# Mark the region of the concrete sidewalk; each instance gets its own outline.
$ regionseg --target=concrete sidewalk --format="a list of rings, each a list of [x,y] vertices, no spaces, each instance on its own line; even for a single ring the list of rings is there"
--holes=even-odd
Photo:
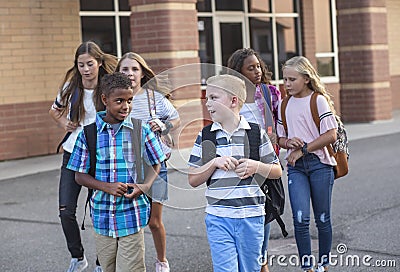
[[[56,155],[51,155],[15,160],[0,162],[0,180],[2,180],[44,172],[61,168],[62,158],[62,154],[54,154]],[[363,123],[345,124],[350,142],[355,140],[391,134],[400,132],[400,111],[393,111],[393,119],[385,121],[379,121],[368,123]],[[186,169],[187,167],[186,163],[190,153],[191,147],[186,149],[178,150],[174,150],[173,154],[170,161],[168,161],[168,167],[174,169]]]

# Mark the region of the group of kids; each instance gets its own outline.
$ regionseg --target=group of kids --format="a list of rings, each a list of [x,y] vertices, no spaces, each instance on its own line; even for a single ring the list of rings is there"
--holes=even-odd
[[[281,92],[269,83],[271,74],[258,54],[249,47],[234,52],[228,62],[229,73],[209,77],[206,82],[206,106],[213,123],[199,132],[190,155],[188,179],[191,186],[196,187],[206,183],[207,187],[205,194],[207,202],[205,222],[214,271],[243,271],[262,272],[269,271],[267,254],[270,224],[265,224],[265,194],[260,188],[264,179],[281,179],[282,169],[278,155],[280,147],[286,149],[289,197],[293,216],[295,238],[303,271],[327,271],[332,240],[332,231],[330,215],[335,160],[329,156],[326,146],[335,140],[337,124],[333,104],[316,71],[307,58],[299,56],[287,60],[282,67],[284,85],[287,95],[291,97],[285,110],[287,130],[283,124],[280,110]],[[156,76],[139,54],[128,52],[118,62],[115,57],[104,53],[94,42],[83,42],[76,51],[74,65],[67,73],[49,113],[67,132],[63,146],[64,153],[59,186],[59,213],[63,230],[72,259],[68,271],[83,271],[88,266],[80,236],[80,231],[76,218],[77,202],[82,185],[93,190],[90,200],[90,214],[93,224],[97,256],[95,272],[145,271],[144,227],[149,225],[157,253],[156,272],[171,271],[166,256],[165,230],[162,220],[162,207],[168,196],[166,157],[160,136],[180,126],[180,115],[163,93],[155,92],[156,117],[153,112],[146,84]],[[310,198],[312,202],[319,239],[319,255],[318,264],[311,259],[310,216]],[[91,159],[89,140],[82,127],[96,123],[96,159],[94,174],[90,175]],[[310,98],[313,92],[319,93],[317,100],[320,128],[315,127],[310,109]],[[205,134],[214,136],[214,157],[205,159]],[[132,139],[135,132],[141,136],[141,154],[137,155]],[[272,115],[276,128],[271,134],[266,115]],[[143,160],[143,172],[136,171],[136,165]],[[269,106],[265,100],[265,89],[270,99]],[[142,120],[139,128],[135,119]]]

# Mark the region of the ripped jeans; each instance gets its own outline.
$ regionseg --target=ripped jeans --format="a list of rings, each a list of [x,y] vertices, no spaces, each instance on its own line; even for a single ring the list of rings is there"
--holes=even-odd
[[[311,255],[311,240],[309,228],[310,222],[310,198],[312,205],[316,224],[318,231],[319,258],[318,260],[319,264],[324,266],[328,265],[332,242],[331,207],[331,199],[334,180],[333,166],[321,163],[317,155],[311,153],[297,160],[295,166],[288,165],[288,188],[293,218],[296,242],[300,259],[302,265],[302,269],[309,269],[315,265],[314,260]]]
[[[71,153],[64,151],[63,157],[63,161],[61,169],[61,173],[59,187],[59,214],[61,221],[62,228],[66,239],[68,249],[71,254],[72,258],[79,258],[84,256],[84,250],[81,241],[80,229],[76,217],[76,212],[78,199],[82,186],[75,182],[75,172],[68,169],[66,167],[68,163]]]

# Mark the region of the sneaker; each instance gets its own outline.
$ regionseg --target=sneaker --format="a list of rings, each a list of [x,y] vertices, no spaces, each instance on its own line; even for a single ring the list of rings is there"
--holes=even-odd
[[[328,271],[328,267],[320,266],[319,265],[315,272],[323,272]]]
[[[155,264],[156,268],[156,272],[170,272],[169,264],[168,261],[164,262],[161,262],[157,259]]]
[[[67,272],[80,272],[86,269],[88,265],[88,263],[86,258],[84,255],[84,258],[80,261],[79,262],[78,258],[72,258],[70,263],[69,270],[68,268]]]
[[[103,272],[102,267],[97,265],[95,269],[94,268],[94,272]]]

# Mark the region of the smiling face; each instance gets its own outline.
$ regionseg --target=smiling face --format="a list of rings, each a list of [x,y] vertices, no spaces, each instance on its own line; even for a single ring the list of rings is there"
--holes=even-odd
[[[255,55],[251,55],[247,57],[243,60],[243,65],[240,72],[245,76],[254,84],[259,84],[261,83],[262,73],[261,66],[259,61]]]
[[[101,96],[103,104],[106,106],[106,114],[104,118],[104,121],[110,124],[116,124],[121,122],[128,117],[130,113],[132,108],[133,90],[130,88],[117,88],[112,90],[108,96],[104,94]]]
[[[79,73],[81,74],[83,83],[85,87],[86,86],[85,81],[88,82],[97,82],[98,77],[99,69],[101,65],[95,58],[86,53],[78,56],[77,61]]]
[[[130,58],[126,58],[122,60],[121,59],[120,65],[119,72],[121,72],[127,75],[128,75],[131,80],[134,92],[136,93],[136,91],[140,89],[141,85],[141,79],[144,77],[142,68],[140,64],[135,60]]]
[[[288,66],[283,69],[283,76],[284,86],[288,94],[292,95],[292,96],[300,98],[308,95],[311,94],[312,90],[310,90],[307,84],[311,81],[307,77],[303,75],[298,72],[292,67]]]

